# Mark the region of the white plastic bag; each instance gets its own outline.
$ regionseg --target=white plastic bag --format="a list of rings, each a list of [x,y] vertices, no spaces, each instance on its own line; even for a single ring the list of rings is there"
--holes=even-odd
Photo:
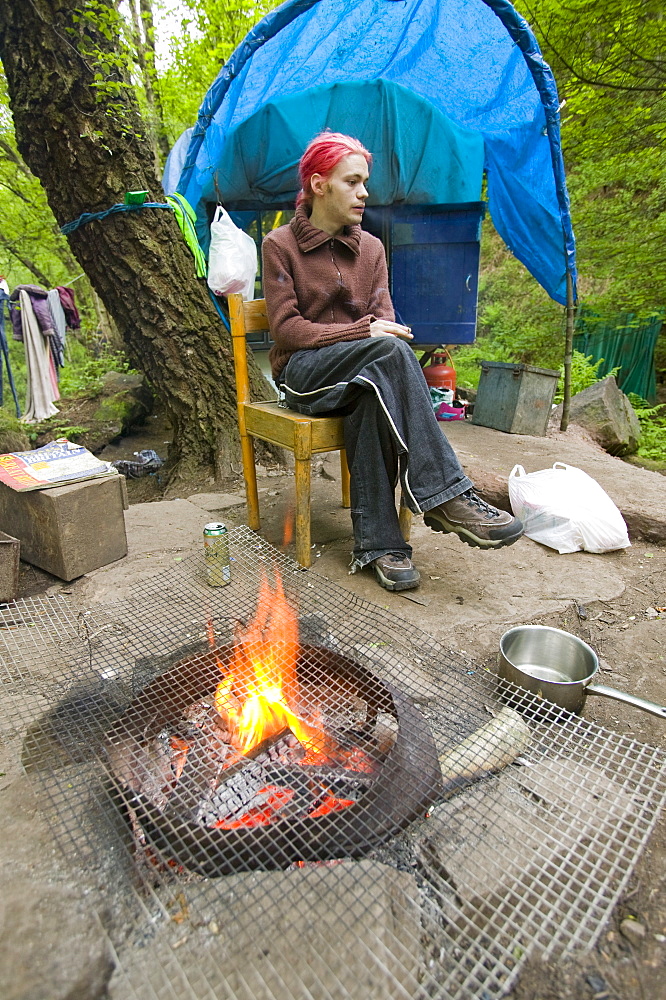
[[[211,239],[210,244],[207,282],[210,288],[216,295],[227,295],[240,291],[246,301],[254,298],[254,285],[257,268],[257,251],[255,242],[250,236],[235,226],[229,215],[222,206],[218,206],[210,227]]]
[[[524,523],[526,535],[536,541],[558,550],[560,554],[583,550],[600,553],[630,546],[626,525],[620,511],[599,484],[585,472],[575,467],[557,462],[551,468],[527,474],[522,466],[516,465],[509,476],[509,495],[513,513]]]

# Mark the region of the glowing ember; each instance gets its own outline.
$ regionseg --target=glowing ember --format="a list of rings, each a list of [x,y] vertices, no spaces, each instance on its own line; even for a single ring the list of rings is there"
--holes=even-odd
[[[170,740],[170,745],[173,752],[172,763],[176,781],[180,779],[186,760],[189,747],[188,743],[176,736],[172,736]]]
[[[324,758],[335,748],[335,742],[325,734],[318,717],[307,722],[297,715],[295,709],[298,697],[297,662],[299,653],[297,616],[287,601],[278,575],[273,591],[266,578],[262,577],[255,618],[246,629],[237,632],[233,659],[215,694],[214,708],[227,723],[234,745],[245,755],[265,740],[288,727],[306,749],[308,763]]]
[[[226,829],[233,829],[266,825],[276,818],[277,811],[288,803],[294,795],[294,791],[290,789],[280,788],[276,786],[268,786],[258,794],[269,793],[267,798],[263,798],[262,805],[247,812],[241,818],[233,820],[221,820],[213,824],[213,828]]]
[[[320,805],[309,813],[309,818],[313,818],[323,816],[334,811],[339,811],[349,806],[355,804],[353,800],[338,798],[332,795],[328,795]]]

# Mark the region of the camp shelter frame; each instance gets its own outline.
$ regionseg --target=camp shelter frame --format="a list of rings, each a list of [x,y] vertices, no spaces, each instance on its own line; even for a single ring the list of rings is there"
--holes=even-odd
[[[508,0],[288,0],[257,23],[233,54],[205,96],[189,146],[178,189],[194,205],[203,223],[202,202],[225,194],[215,187],[216,156],[238,127],[262,107],[327,84],[382,78],[417,93],[460,127],[483,135],[489,207],[496,229],[514,255],[520,259],[553,299],[567,305],[567,340],[565,352],[565,393],[566,397],[576,292],[575,249],[559,134],[559,99],[553,75],[543,58],[533,32]]]

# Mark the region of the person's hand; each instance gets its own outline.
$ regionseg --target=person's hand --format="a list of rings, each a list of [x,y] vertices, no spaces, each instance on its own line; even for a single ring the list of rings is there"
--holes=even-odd
[[[370,325],[370,337],[391,336],[395,336],[408,341],[413,339],[413,335],[411,332],[411,328],[391,321],[381,320],[374,320]]]

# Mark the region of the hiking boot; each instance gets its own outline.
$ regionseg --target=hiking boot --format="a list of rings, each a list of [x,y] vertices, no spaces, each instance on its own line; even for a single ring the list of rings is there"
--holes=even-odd
[[[507,512],[498,509],[484,501],[471,489],[424,513],[424,523],[435,531],[454,532],[469,545],[486,549],[497,548],[512,544],[520,538],[524,531],[522,522]]]
[[[389,553],[376,559],[370,564],[374,569],[379,584],[384,588],[390,591],[402,591],[418,587],[420,582],[420,575],[418,571],[413,565],[410,559],[403,554],[397,553]]]

